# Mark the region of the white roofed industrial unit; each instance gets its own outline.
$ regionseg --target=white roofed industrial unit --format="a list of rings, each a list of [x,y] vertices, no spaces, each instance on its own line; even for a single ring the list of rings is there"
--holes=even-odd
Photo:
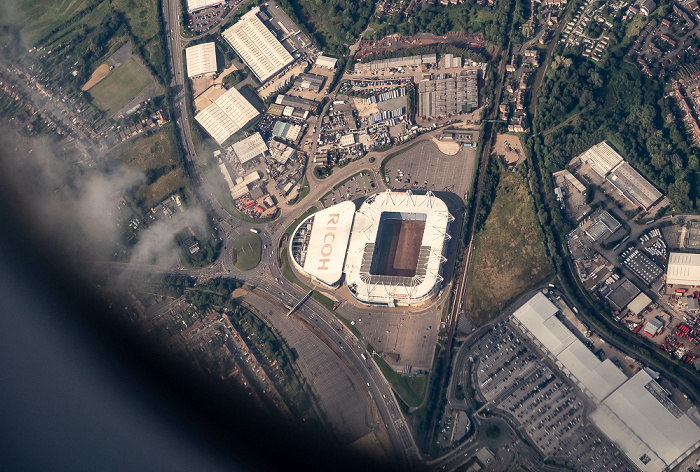
[[[602,362],[556,318],[557,308],[543,293],[539,292],[511,315],[515,325],[551,356],[558,368],[598,405],[589,418],[642,472],[660,472],[671,469],[700,446],[700,427],[674,404],[669,393],[656,382],[658,374],[648,369],[641,370],[630,379],[608,359]],[[553,352],[547,347],[552,346]],[[558,324],[562,326],[554,328]]]
[[[642,369],[616,390],[589,416],[594,424],[624,452],[631,462],[643,472],[660,472],[664,470],[670,470],[700,445],[700,427],[695,423],[673,403],[668,392],[656,382],[657,374],[649,369]]]
[[[257,15],[261,9],[257,6],[241,17],[239,21],[221,34],[241,58],[250,68],[262,84],[292,61],[293,57],[275,37],[272,33],[263,23]]]
[[[338,59],[327,56],[321,55],[317,58],[317,59],[315,63],[316,66],[321,67],[325,67],[330,69],[334,69],[336,65]]]
[[[583,391],[597,403],[601,402],[605,397],[626,380],[626,376],[610,361],[602,362],[579,340],[572,333],[555,315],[559,309],[543,294],[539,292],[513,313],[513,318],[517,324],[537,345],[554,358],[556,365]]]
[[[187,72],[189,78],[193,78],[203,76],[216,74],[217,66],[215,44],[214,42],[209,42],[189,47],[185,49],[186,56]]]
[[[637,315],[643,311],[652,301],[650,297],[648,297],[643,291],[627,305],[627,309],[634,314]]]
[[[235,88],[231,88],[194,117],[216,141],[220,145],[227,139],[246,125],[249,121],[258,116],[258,112]]]
[[[604,141],[590,148],[580,155],[581,162],[589,164],[594,171],[603,178],[619,164],[623,161],[622,156],[618,153],[605,141]]]
[[[343,266],[356,208],[354,203],[348,201],[329,207],[306,218],[296,229],[290,240],[290,247],[291,259],[297,270],[329,286],[337,285],[343,274]]]
[[[700,285],[700,254],[694,254],[671,252],[669,258],[666,281],[667,284],[696,285]]]
[[[265,153],[268,149],[268,148],[259,132],[257,132],[252,135],[244,139],[237,142],[232,145],[232,150],[240,162],[242,164],[243,164]]]
[[[223,5],[225,2],[225,0],[187,0],[188,13],[190,13],[204,9],[208,7],[219,5]]]

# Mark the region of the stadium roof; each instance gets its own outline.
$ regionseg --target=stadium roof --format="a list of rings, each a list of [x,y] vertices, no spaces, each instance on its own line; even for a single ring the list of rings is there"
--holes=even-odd
[[[204,75],[213,74],[217,71],[217,66],[215,44],[214,42],[209,42],[189,47],[185,49],[186,54],[187,72],[190,78]]]
[[[559,309],[543,294],[539,292],[513,313],[513,317],[524,330],[530,334],[543,349],[553,356],[558,367],[570,378],[590,397],[598,404],[616,388],[626,380],[626,376],[611,361],[602,362],[579,340],[572,333],[555,315]]]
[[[626,198],[633,204],[644,209],[648,209],[662,197],[662,193],[658,190],[647,180],[625,161],[612,170],[609,174],[606,179]]]
[[[588,163],[595,172],[604,178],[607,174],[623,161],[622,156],[609,146],[607,142],[604,141],[590,148],[580,155],[580,160],[584,163]]]
[[[692,254],[672,252],[669,255],[669,261],[668,265],[666,283],[669,284],[700,285],[700,254]]]
[[[305,219],[296,229],[291,239],[290,244],[292,259],[299,270],[320,281],[330,286],[336,285],[342,277],[346,251],[352,227],[356,208],[354,203],[348,201],[332,206],[314,214]]]
[[[259,132],[257,132],[252,135],[233,144],[232,149],[234,153],[241,163],[241,165],[262,154],[268,150],[267,146]]]
[[[660,472],[668,467],[668,471],[700,445],[700,428],[670,400],[669,395],[654,379],[659,375],[648,369],[643,369],[613,392],[590,416],[595,425],[625,453],[632,463],[644,472]]]
[[[338,59],[334,58],[328,56],[320,55],[317,59],[315,63],[316,66],[329,68],[331,69],[335,68]]]
[[[187,0],[188,11],[191,13],[208,7],[216,5],[223,4],[225,0]]]
[[[265,82],[277,72],[293,61],[293,57],[275,37],[257,16],[260,8],[256,7],[241,17],[239,21],[222,33],[223,36],[245,63],[249,66],[260,82]]]
[[[234,88],[231,88],[194,117],[216,141],[220,145],[259,114],[257,110]]]
[[[392,305],[397,301],[408,304],[415,304],[433,295],[442,280],[441,272],[448,241],[450,237],[447,232],[450,224],[454,219],[443,201],[430,192],[423,195],[417,195],[410,192],[387,192],[376,194],[367,198],[355,215],[353,229],[348,247],[345,269],[347,284],[354,296],[363,303]],[[416,271],[414,277],[406,277],[370,274],[370,267],[383,213],[394,213],[402,219],[419,219],[425,221]]]

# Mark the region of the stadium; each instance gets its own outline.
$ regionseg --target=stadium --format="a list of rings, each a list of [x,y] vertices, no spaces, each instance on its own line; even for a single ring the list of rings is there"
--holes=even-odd
[[[290,252],[294,267],[300,272],[316,281],[333,288],[341,285],[344,276],[348,289],[358,301],[370,305],[416,305],[431,299],[439,290],[443,281],[442,272],[449,239],[449,226],[454,219],[443,201],[430,192],[423,195],[414,194],[410,191],[402,192],[388,191],[368,197],[357,210],[353,202],[344,202],[325,209],[306,218],[296,229],[290,240]]]

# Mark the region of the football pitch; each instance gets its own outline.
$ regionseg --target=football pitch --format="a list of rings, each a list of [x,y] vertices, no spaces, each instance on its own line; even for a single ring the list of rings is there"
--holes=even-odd
[[[89,92],[93,99],[93,104],[100,109],[106,112],[107,116],[111,116],[118,111],[134,98],[151,83],[151,79],[136,61],[132,58],[125,62],[115,69],[105,78],[92,87]]]
[[[425,221],[418,221],[394,219],[387,219],[382,224],[377,242],[375,269],[372,274],[405,277],[413,277],[416,273],[419,253],[425,226]]]

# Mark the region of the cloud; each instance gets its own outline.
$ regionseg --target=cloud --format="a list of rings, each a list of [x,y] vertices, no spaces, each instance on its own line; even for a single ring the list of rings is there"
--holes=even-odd
[[[67,261],[110,261],[120,246],[124,222],[120,220],[119,201],[132,188],[145,180],[144,173],[120,166],[97,165],[87,168],[78,162],[83,156],[55,152],[55,143],[47,138],[23,139],[0,124],[0,149],[5,150],[0,165],[0,173],[5,181],[6,188],[22,209],[23,218],[29,227],[61,257]],[[129,264],[141,266],[145,264],[171,268],[177,265],[179,256],[174,240],[176,234],[189,226],[199,235],[206,234],[207,228],[205,213],[197,208],[192,208],[152,223],[138,234],[138,242],[130,249]],[[98,162],[105,158],[97,157]]]

